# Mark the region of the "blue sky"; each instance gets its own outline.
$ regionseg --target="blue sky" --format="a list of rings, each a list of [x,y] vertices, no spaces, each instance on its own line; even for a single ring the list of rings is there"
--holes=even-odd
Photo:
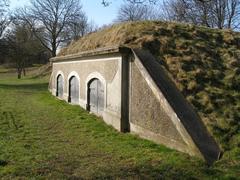
[[[101,0],[81,0],[83,7],[83,9],[86,13],[89,19],[89,20],[93,20],[96,24],[100,26],[104,24],[108,24],[112,22],[115,18],[117,14],[117,10],[120,5],[122,1],[120,0],[112,0],[112,4],[111,5],[107,7],[103,7],[102,3],[101,5]],[[29,0],[10,0],[11,2],[11,9],[12,9],[26,5],[29,3]]]

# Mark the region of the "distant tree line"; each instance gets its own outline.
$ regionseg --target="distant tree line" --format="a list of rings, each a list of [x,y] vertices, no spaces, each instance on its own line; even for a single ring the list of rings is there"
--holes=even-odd
[[[80,0],[31,0],[30,5],[19,9],[14,10],[14,12],[9,12],[9,0],[0,0],[0,64],[5,63],[10,64],[17,68],[19,78],[25,73],[25,67],[38,63],[46,63],[50,57],[56,56],[58,50],[88,33],[96,30],[97,28],[94,24],[88,20],[87,15],[83,12]],[[119,9],[115,22],[135,21],[146,20],[159,20],[183,22],[214,28],[225,29],[240,30],[240,0],[120,0],[122,4]],[[108,6],[115,1],[108,0],[99,0],[104,6]]]
[[[191,23],[197,25],[201,25],[213,28],[239,30],[240,26],[240,0],[210,0],[206,1],[192,0],[165,0],[163,5],[165,14],[165,19],[168,20]]]
[[[155,9],[154,11],[154,6],[150,5],[135,3],[127,2],[123,4],[122,4],[118,10],[118,14],[115,21],[118,22],[132,21],[149,20],[153,20],[158,18]]]
[[[50,57],[55,57],[59,49],[69,44],[72,40],[76,40],[86,34],[95,30],[96,27],[93,22],[89,22],[86,14],[83,12],[81,4],[79,0],[32,0],[29,6],[15,10],[14,12],[9,12],[8,7],[10,3],[6,0],[0,0],[0,26],[1,24],[0,33],[0,63],[7,63],[16,67],[18,74],[18,78],[25,74],[25,68],[33,64],[46,63]]]
[[[240,26],[240,0],[162,0],[164,1],[156,0],[124,0],[123,3],[119,9],[118,14],[116,21],[119,22],[129,21],[146,20],[150,20],[154,19],[157,20],[161,20],[181,22],[204,26],[212,28],[227,29],[238,30],[239,32]],[[110,1],[105,1],[103,0],[102,4],[109,5]]]
[[[8,11],[9,1],[7,0],[0,0],[0,38],[1,38],[3,33],[9,22]]]

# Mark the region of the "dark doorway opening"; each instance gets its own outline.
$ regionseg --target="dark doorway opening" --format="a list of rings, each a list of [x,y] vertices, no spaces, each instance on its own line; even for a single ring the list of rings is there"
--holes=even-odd
[[[57,76],[57,85],[56,92],[56,96],[62,98],[63,96],[63,88],[64,86],[63,81],[63,77],[61,74]]]

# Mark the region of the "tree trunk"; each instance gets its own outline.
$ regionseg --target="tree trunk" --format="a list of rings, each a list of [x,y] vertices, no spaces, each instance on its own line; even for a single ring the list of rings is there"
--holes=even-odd
[[[22,68],[20,67],[19,66],[17,70],[18,78],[19,79],[21,79],[22,75]]]
[[[24,66],[23,69],[23,75],[26,76],[26,70]]]
[[[53,36],[52,48],[52,52],[51,50],[52,57],[56,57],[56,53],[57,49],[56,44],[56,40]]]
[[[51,53],[52,57],[56,57],[56,51],[51,51]]]
[[[25,62],[25,60],[22,65],[23,75],[26,76],[26,75]]]

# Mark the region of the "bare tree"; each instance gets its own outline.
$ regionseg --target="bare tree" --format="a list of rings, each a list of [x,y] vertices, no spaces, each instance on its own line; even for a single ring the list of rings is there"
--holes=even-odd
[[[77,40],[86,34],[90,33],[98,29],[97,25],[93,22],[95,21],[89,21],[88,18],[84,12],[82,12],[82,15],[77,17],[73,17],[73,19],[71,19],[68,23],[69,32],[68,30],[69,40],[70,40],[69,42],[73,40]]]
[[[165,0],[164,3],[164,13],[165,19],[196,24],[197,25],[203,25],[209,27],[223,29],[223,28],[236,29],[240,28],[240,18],[239,20],[240,12],[240,0],[210,0],[206,1],[194,0]]]
[[[125,0],[129,3],[136,4],[155,4],[159,1],[161,0]],[[109,6],[112,2],[113,1],[107,0],[102,0],[102,4],[105,6]]]
[[[8,0],[0,0],[0,38],[1,38],[4,31],[9,23],[9,18],[7,14],[8,10],[9,3]]]
[[[78,17],[74,17],[68,22],[69,26],[69,39],[74,40],[76,40],[85,35],[88,31],[88,21],[87,16],[83,13],[82,15]]]
[[[135,4],[157,4],[158,2],[162,2],[162,0],[125,0],[128,2]],[[113,2],[110,0],[101,0],[101,2],[103,5],[104,6],[108,6]],[[195,1],[202,2],[208,2],[212,0],[197,0]],[[187,1],[189,0],[184,0]]]
[[[226,25],[227,23],[227,28],[238,29],[240,26],[240,1],[238,0],[232,0],[227,3],[227,8],[226,6],[227,10],[226,17],[227,22]]]
[[[68,41],[70,41],[69,37],[71,37],[69,34],[69,29],[73,24],[73,20],[77,20],[77,23],[80,23],[81,20],[85,21],[83,16],[86,16],[82,11],[82,7],[79,0],[31,0],[31,6],[25,9],[21,9],[20,14],[17,14],[17,18],[20,18],[28,23],[32,27],[34,34],[51,53],[55,58],[57,49],[61,46]],[[44,39],[44,41],[41,40]]]
[[[216,26],[221,29],[226,28],[232,29],[236,29],[239,28],[240,20],[240,1],[238,0],[216,0],[213,2],[213,6],[214,5],[212,10],[216,20]]]
[[[97,31],[99,28],[97,24],[92,20],[88,22],[87,33],[91,33]]]
[[[165,0],[163,4],[163,9],[164,15],[163,15],[166,20],[170,20],[174,21],[191,23],[201,25],[209,26],[209,21],[208,23],[209,17],[209,9],[211,9],[211,7],[208,3],[204,2],[197,1],[193,0],[185,1],[187,0]]]
[[[149,5],[140,4],[130,3],[132,2],[128,2],[121,5],[118,11],[118,14],[116,20],[117,22],[132,21],[147,20],[154,19],[154,14],[152,10]]]
[[[22,76],[23,75],[21,74],[26,75],[26,71],[25,70],[26,66],[30,63],[32,59],[34,59],[41,54],[43,54],[47,51],[42,45],[38,39],[34,36],[31,28],[28,24],[16,21],[12,23],[11,27],[8,31],[5,36],[5,40],[7,44],[8,48],[8,57],[15,66],[17,71],[18,78],[19,80]]]

